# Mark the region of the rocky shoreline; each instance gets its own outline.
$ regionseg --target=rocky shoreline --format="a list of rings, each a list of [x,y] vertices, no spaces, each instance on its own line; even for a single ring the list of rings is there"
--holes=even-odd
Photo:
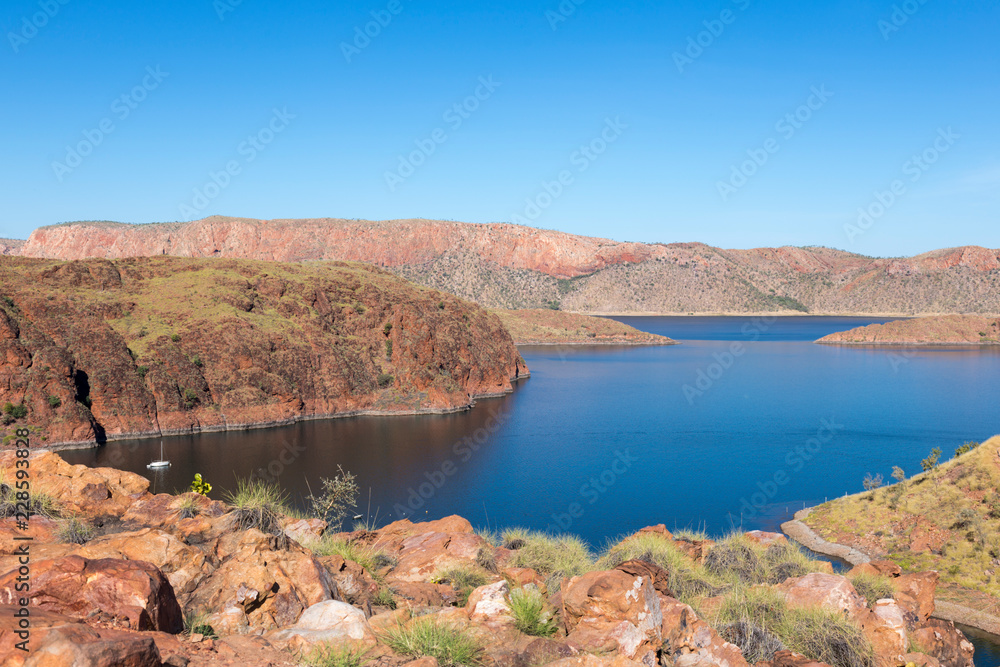
[[[904,574],[888,560],[866,563],[839,577],[827,562],[810,560],[780,534],[753,531],[716,541],[699,534],[674,535],[662,525],[646,527],[595,555],[579,539],[510,528],[500,534],[477,530],[457,515],[417,524],[407,520],[341,532],[321,519],[294,512],[264,486],[215,501],[199,493],[151,494],[145,477],[111,469],[69,465],[53,452],[33,451],[26,457],[0,452],[0,479],[11,481],[26,464],[31,476],[31,515],[26,522],[10,515],[14,489],[0,481],[0,622],[0,661],[5,665],[170,667],[335,665],[364,664],[380,667],[523,667],[530,664],[575,667],[889,667],[910,663],[924,667],[973,667],[973,647],[954,624],[934,619],[937,573]],[[22,640],[16,613],[28,607],[30,633]],[[30,537],[30,556],[26,567],[22,540]]]
[[[922,347],[985,346],[1000,345],[1000,319],[976,315],[941,315],[893,321],[882,324],[874,324],[828,335],[814,342],[821,344],[837,345],[892,346]]]
[[[855,548],[825,540],[804,522],[814,508],[805,508],[795,513],[793,520],[781,524],[782,531],[789,537],[813,552],[843,560],[855,566],[871,562],[872,557]],[[933,617],[960,624],[983,631],[1000,641],[1000,617],[952,601],[936,600]]]

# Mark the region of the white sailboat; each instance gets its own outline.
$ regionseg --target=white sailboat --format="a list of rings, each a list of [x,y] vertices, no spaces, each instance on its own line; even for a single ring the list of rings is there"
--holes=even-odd
[[[161,453],[160,460],[154,461],[147,464],[147,469],[152,469],[165,468],[171,465],[170,461],[164,459],[163,448],[163,443],[161,439]]]

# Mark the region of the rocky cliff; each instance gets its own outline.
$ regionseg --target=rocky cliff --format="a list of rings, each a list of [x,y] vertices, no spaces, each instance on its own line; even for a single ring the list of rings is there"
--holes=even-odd
[[[0,239],[0,255],[15,255],[20,254],[21,251],[26,242],[22,240]]]
[[[870,325],[828,335],[816,341],[823,344],[927,345],[1000,345],[1000,319],[968,315],[946,315],[948,316],[925,317]]]
[[[225,430],[346,414],[461,410],[477,397],[511,391],[511,378],[527,371],[510,337],[496,317],[460,299],[411,284],[370,265],[341,263],[315,265],[176,258],[137,258],[117,260],[58,261],[2,257],[0,265],[0,432],[30,424],[37,443],[93,443],[104,439],[211,430]]]
[[[482,225],[425,220],[369,221],[325,219],[303,220],[261,220],[215,217],[193,222],[138,225],[98,222],[66,224],[36,229],[21,249],[11,250],[27,256],[66,259],[169,255],[244,258],[274,261],[356,260],[379,265],[418,283],[447,291],[490,308],[524,309],[555,306],[581,312],[735,313],[772,312],[931,314],[951,312],[1000,313],[1000,251],[971,246],[941,250],[909,258],[877,259],[828,248],[765,248],[728,251],[696,243],[655,244],[627,243],[499,223]]]

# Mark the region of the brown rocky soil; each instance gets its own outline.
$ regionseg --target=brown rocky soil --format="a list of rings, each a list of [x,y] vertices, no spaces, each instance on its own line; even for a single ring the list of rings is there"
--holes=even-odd
[[[114,223],[75,223],[37,228],[18,252],[26,256],[68,259],[171,255],[260,259],[269,261],[356,260],[383,266],[416,282],[456,294],[492,308],[523,309],[560,304],[563,309],[580,312],[737,313],[778,312],[920,314],[951,312],[1000,313],[1000,250],[969,246],[935,251],[910,258],[877,259],[822,247],[727,250],[696,243],[650,244],[611,241],[501,223],[483,225],[425,220],[369,221],[327,219],[267,221],[216,216],[193,222],[134,225]]]
[[[925,345],[1000,345],[1000,319],[969,315],[945,315],[893,321],[883,324],[874,324],[828,335],[816,341],[825,344]]]
[[[0,435],[8,445],[13,429],[29,424],[35,444],[94,443],[106,439],[210,430],[230,430],[309,418],[352,414],[448,411],[465,408],[477,397],[509,393],[514,374],[528,371],[499,319],[480,308],[449,295],[413,285],[373,266],[347,263],[291,264],[225,259],[140,258],[62,262],[0,256],[0,407],[9,404],[0,418]]]
[[[644,332],[614,320],[548,309],[504,310],[492,311],[498,316],[517,344],[538,345],[587,345],[600,344],[623,345],[671,345],[677,343],[670,338]]]

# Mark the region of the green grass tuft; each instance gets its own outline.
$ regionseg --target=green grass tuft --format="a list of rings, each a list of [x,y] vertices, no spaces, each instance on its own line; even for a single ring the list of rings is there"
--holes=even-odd
[[[233,508],[240,530],[256,529],[267,534],[276,535],[283,535],[280,523],[281,516],[288,511],[287,494],[276,484],[271,484],[258,480],[238,480],[236,492],[227,492],[224,499]]]
[[[577,576],[594,569],[593,557],[587,546],[580,538],[570,535],[555,536],[521,529],[513,529],[503,532],[504,545],[515,544],[519,547],[512,553],[507,563],[508,567],[531,568],[547,578],[547,586],[550,591],[558,590],[562,578]]]
[[[385,633],[381,638],[384,643],[397,653],[408,656],[421,657],[427,656],[436,658],[441,667],[472,667],[482,664],[483,645],[474,638],[457,629],[447,626],[427,616],[415,621],[408,626],[400,626]]]
[[[359,667],[363,664],[367,651],[360,647],[356,647],[349,644],[337,645],[326,643],[314,647],[300,656],[301,664],[305,667]]]
[[[558,624],[553,615],[546,607],[545,599],[536,587],[514,589],[509,596],[509,605],[515,621],[515,627],[524,634],[541,637],[550,637],[555,634],[558,628]]]
[[[488,583],[488,578],[483,570],[467,566],[456,566],[436,573],[430,580],[434,583],[451,585],[459,595],[460,606],[465,606],[473,590]]]
[[[850,579],[856,591],[866,599],[869,605],[873,605],[877,600],[891,598],[895,598],[895,590],[888,577],[881,575],[875,575],[863,573]]]

